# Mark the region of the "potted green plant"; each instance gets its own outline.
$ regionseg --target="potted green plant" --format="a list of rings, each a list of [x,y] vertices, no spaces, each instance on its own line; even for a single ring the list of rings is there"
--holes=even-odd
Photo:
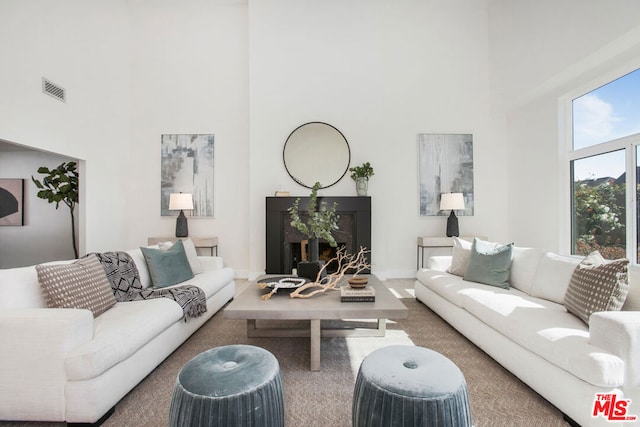
[[[368,161],[362,164],[348,169],[351,173],[351,177],[356,183],[357,196],[366,196],[368,189],[368,181],[370,177],[374,175],[374,170]]]
[[[57,168],[51,169],[44,167],[38,168],[37,172],[41,174],[47,174],[41,181],[36,179],[32,176],[32,180],[38,189],[37,197],[47,200],[50,203],[54,203],[57,210],[61,201],[69,207],[71,216],[71,230],[73,247],[75,258],[78,258],[78,251],[76,242],[75,227],[75,218],[74,214],[75,206],[78,201],[78,190],[79,186],[78,175],[75,162],[61,163]]]
[[[309,240],[309,257],[310,261],[317,262],[319,259],[318,243],[320,238],[326,240],[331,247],[336,247],[337,243],[331,232],[338,229],[337,220],[339,217],[336,213],[337,203],[333,203],[332,207],[328,207],[326,203],[322,202],[318,205],[317,194],[318,190],[321,186],[320,182],[316,182],[311,191],[308,211],[308,215],[305,222],[299,211],[300,198],[296,199],[293,204],[288,210],[291,216],[291,226],[295,228]]]

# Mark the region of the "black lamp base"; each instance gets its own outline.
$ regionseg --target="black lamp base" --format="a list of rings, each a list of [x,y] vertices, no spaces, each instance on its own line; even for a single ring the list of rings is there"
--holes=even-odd
[[[177,218],[176,223],[176,227],[175,236],[178,237],[187,237],[188,235],[188,225],[186,216],[184,214],[183,210],[180,210],[180,212]]]
[[[450,215],[448,218],[447,223],[446,236],[448,237],[459,236],[459,231],[458,220],[453,210],[452,209]]]

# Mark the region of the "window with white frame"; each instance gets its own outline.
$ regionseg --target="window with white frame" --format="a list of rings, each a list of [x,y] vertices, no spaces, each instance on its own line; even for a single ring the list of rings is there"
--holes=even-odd
[[[584,255],[598,249],[605,258],[612,259],[627,257],[634,262],[638,263],[638,232],[640,225],[637,202],[637,194],[640,184],[637,171],[640,166],[640,69],[630,73],[573,100],[572,104],[573,148],[569,154],[571,181],[571,213],[572,253]]]

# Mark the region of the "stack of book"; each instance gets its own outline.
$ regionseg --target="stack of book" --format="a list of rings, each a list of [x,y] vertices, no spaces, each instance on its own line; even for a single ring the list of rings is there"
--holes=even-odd
[[[363,288],[359,289],[354,289],[350,287],[346,286],[341,286],[341,302],[375,302],[375,289],[371,286],[367,286]]]

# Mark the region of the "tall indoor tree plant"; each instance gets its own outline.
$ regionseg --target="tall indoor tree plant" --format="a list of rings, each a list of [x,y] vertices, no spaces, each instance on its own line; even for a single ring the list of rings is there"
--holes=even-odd
[[[73,247],[75,258],[79,258],[78,253],[75,230],[75,207],[78,202],[78,190],[79,186],[78,173],[76,169],[77,165],[75,162],[66,162],[53,169],[42,166],[36,172],[47,175],[40,181],[32,176],[32,179],[38,189],[37,197],[47,200],[50,203],[54,203],[57,210],[61,201],[70,208],[71,219],[71,230]]]

